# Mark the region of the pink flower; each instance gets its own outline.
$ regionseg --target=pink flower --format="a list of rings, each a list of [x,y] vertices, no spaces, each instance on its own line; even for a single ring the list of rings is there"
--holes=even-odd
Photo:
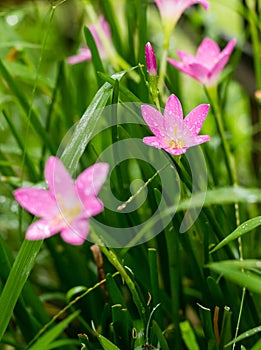
[[[207,10],[209,6],[208,1],[204,0],[155,0],[155,2],[157,6],[158,7],[163,21],[170,21],[170,20],[175,24],[181,16],[184,11],[188,8],[194,4],[199,3]]]
[[[194,108],[183,120],[183,114],[182,107],[178,98],[173,94],[168,98],[163,115],[157,110],[149,105],[142,105],[141,108],[143,118],[148,125],[155,136],[144,137],[143,142],[147,145],[162,149],[173,155],[179,155],[185,153],[188,148],[205,142],[209,141],[210,137],[206,135],[199,136],[198,134],[202,127],[203,122],[205,119],[209,109],[209,104],[202,104]]]
[[[178,51],[177,53],[181,60],[181,62],[168,58],[168,62],[181,71],[197,80],[202,84],[207,87],[211,86],[216,85],[220,74],[222,70],[226,64],[234,48],[236,43],[236,39],[232,39],[221,52],[216,42],[208,38],[203,39],[203,40],[198,48],[196,56],[186,53],[182,51]]]
[[[48,238],[61,231],[61,236],[64,241],[73,245],[78,245],[84,242],[88,234],[89,226],[88,219],[93,216],[103,211],[103,203],[96,197],[108,174],[108,164],[104,163],[97,163],[90,167],[80,174],[75,182],[75,184],[63,164],[58,158],[52,156],[48,160],[45,167],[45,178],[49,188],[48,190],[36,188],[21,188],[14,191],[15,198],[21,206],[34,215],[40,217],[41,219],[31,224],[27,229],[26,236],[27,240],[38,240]]]
[[[157,67],[155,53],[153,48],[150,42],[147,42],[146,46],[145,44],[145,53],[147,69],[149,75],[152,76],[156,76],[157,74]]]
[[[76,64],[85,61],[91,60],[91,58],[92,58],[90,49],[88,47],[86,48],[80,48],[77,54],[72,56],[68,57],[67,62],[70,64]],[[107,57],[107,54],[97,30],[97,25],[91,25],[88,27],[92,34],[94,39],[101,58],[103,59]],[[111,42],[111,34],[108,22],[107,22],[103,16],[99,16],[99,25],[105,38],[110,42]]]

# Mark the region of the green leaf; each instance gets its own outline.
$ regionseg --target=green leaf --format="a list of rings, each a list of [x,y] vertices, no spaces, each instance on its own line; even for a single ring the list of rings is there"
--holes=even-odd
[[[169,347],[166,338],[165,338],[163,333],[159,326],[155,320],[153,320],[152,323],[152,328],[155,333],[156,336],[159,344],[160,344],[160,349],[163,350],[169,350]]]
[[[32,241],[24,240],[10,273],[1,295],[0,300],[0,342],[2,338],[8,325],[10,319],[13,313],[13,310],[22,290],[27,279],[34,265],[36,257],[39,251],[43,241]]]
[[[0,59],[0,71],[2,76],[7,83],[12,93],[16,97],[19,102],[25,113],[26,121],[28,125],[32,126],[42,139],[51,152],[54,153],[53,143],[51,142],[48,134],[41,122],[39,116],[32,107],[30,103],[27,98],[17,84],[15,80]]]
[[[128,89],[125,87],[121,85],[119,85],[119,89],[122,94],[129,100],[127,101],[137,102],[141,102],[139,98],[135,95]],[[115,85],[115,79],[101,72],[96,73],[106,82],[107,82],[112,85]],[[130,72],[138,67],[134,67],[127,70],[126,71],[126,72]]]
[[[227,347],[239,341],[243,340],[260,332],[261,332],[261,325],[259,326],[246,331],[238,336],[238,337],[234,339],[228,343],[226,344],[226,348]]]
[[[98,337],[98,339],[104,350],[120,350],[119,348],[106,338],[103,336],[99,334]]]
[[[253,269],[261,269],[261,262],[257,260],[253,260],[249,259],[249,260],[240,261],[232,260],[227,260],[213,263],[206,265],[208,268],[242,287],[246,287],[249,290],[256,293],[261,293],[261,275],[254,272]]]
[[[98,91],[76,126],[74,132],[69,140],[61,156],[62,161],[67,168],[69,172],[73,172],[76,168],[81,157],[88,143],[91,139],[96,125],[102,113],[104,106],[105,106],[112,91],[112,85],[106,82]],[[127,71],[122,71],[122,72],[115,74],[111,77],[112,81],[121,79],[125,75]]]
[[[197,343],[195,335],[191,326],[189,322],[188,321],[184,321],[179,324],[182,336],[182,338],[188,350],[199,350],[199,347]]]
[[[207,191],[204,203],[204,206],[219,205],[229,204],[242,202],[243,203],[254,203],[261,202],[261,190],[257,188],[232,187],[231,187],[223,187]],[[181,201],[178,210],[184,210],[193,207],[201,206],[202,202],[202,197],[203,193],[200,192],[193,195],[193,198],[191,198]]]
[[[92,34],[88,27],[84,27],[84,33],[87,44],[91,52],[92,56],[92,62],[94,66],[97,80],[99,86],[103,85],[102,84],[102,80],[97,73],[98,71],[103,72],[105,72],[104,69],[96,44]]]
[[[78,310],[53,327],[37,340],[36,343],[31,346],[28,350],[47,350],[53,348],[52,343],[59,335],[61,333],[62,333],[65,328],[69,325],[71,321],[79,315],[79,314]]]
[[[230,234],[223,240],[213,249],[209,252],[211,253],[214,252],[234,240],[240,237],[246,233],[261,225],[261,216],[259,216],[244,222],[244,223],[238,227]]]

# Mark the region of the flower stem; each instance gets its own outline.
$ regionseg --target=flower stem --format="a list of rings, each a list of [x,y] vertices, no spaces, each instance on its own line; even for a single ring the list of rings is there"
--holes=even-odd
[[[114,250],[109,249],[105,246],[100,238],[92,229],[92,237],[96,243],[97,244],[98,244],[101,251],[107,258],[109,261],[116,269],[120,274],[123,280],[124,280],[128,287],[132,296],[134,302],[136,306],[139,313],[140,317],[143,322],[145,327],[146,322],[145,313],[146,312],[140,297],[136,288],[135,284],[126,271],[126,270],[123,265],[122,265],[118,259],[117,255],[112,251]]]
[[[233,185],[237,185],[237,179],[235,167],[232,158],[225,134],[225,132],[221,115],[221,111],[220,111],[218,99],[217,87],[216,85],[214,86],[209,88],[205,88],[205,91],[207,96],[210,101],[211,105],[213,106],[213,110],[217,127],[221,140],[223,150],[226,164],[228,172],[230,183]]]
[[[167,62],[167,58],[169,45],[170,37],[169,35],[165,35],[163,46],[162,57],[161,55],[160,66],[159,75],[158,88],[159,92],[162,96],[163,93],[164,85],[164,80],[166,72]]]
[[[225,137],[225,133],[218,99],[217,86],[215,86],[210,88],[206,88],[205,90],[208,97],[213,106],[214,113],[217,126],[220,136],[222,143],[225,159],[226,164],[229,175],[230,181],[233,186],[237,186],[238,183],[237,178],[236,170],[229,147],[227,141]],[[238,318],[236,328],[234,339],[236,339],[239,331],[239,327],[242,315],[242,311],[244,302],[246,289],[243,288]],[[241,236],[238,239],[239,260],[243,262],[243,248]],[[239,206],[237,202],[235,204],[235,212],[236,224],[237,228],[240,224]],[[236,349],[235,348],[235,343],[234,341],[232,350]]]

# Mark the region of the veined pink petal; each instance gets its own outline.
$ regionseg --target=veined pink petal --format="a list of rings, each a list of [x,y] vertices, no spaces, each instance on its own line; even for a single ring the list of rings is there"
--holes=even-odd
[[[200,131],[202,127],[202,125],[206,117],[209,110],[210,105],[208,104],[201,104],[195,108],[188,114],[184,120],[184,124],[186,125],[193,134],[198,134]]]
[[[59,211],[56,202],[47,190],[32,188],[21,188],[14,191],[15,198],[20,205],[25,209],[34,215],[44,218],[50,218],[58,215]]]
[[[165,147],[164,144],[163,140],[162,140],[155,136],[146,136],[148,137],[144,137],[143,140],[144,143],[150,146],[152,146],[160,149]]]
[[[31,224],[27,229],[26,234],[26,238],[29,240],[38,240],[48,238],[55,234],[59,232],[59,227],[55,227],[50,225],[49,221],[42,219],[44,220],[39,220]]]
[[[96,196],[99,192],[102,186],[105,181],[108,174],[109,168],[109,164],[100,162],[93,165],[88,168],[80,174],[75,182],[75,185],[76,189],[81,201],[85,203],[86,199],[90,196]]]
[[[162,134],[166,133],[164,121],[164,119],[160,112],[156,109],[149,105],[142,105],[141,108],[142,115],[145,121],[155,136],[161,137]]]
[[[73,179],[72,179],[67,170],[59,158],[51,156],[48,160],[45,167],[45,176],[50,192],[54,197],[57,201],[59,205],[73,207],[78,204],[79,200],[75,190],[74,183]]]
[[[220,52],[219,45],[218,47],[217,43],[209,38],[204,38],[200,45],[199,45],[196,56],[196,61],[204,66],[209,68],[213,67],[215,63],[218,59]]]
[[[83,217],[85,217],[89,218],[98,214],[102,212],[104,208],[102,201],[98,198],[93,196],[89,196],[87,197],[86,197],[85,201],[82,202],[84,209],[83,213]]]
[[[67,60],[68,63],[73,65],[78,63],[91,60],[92,57],[91,52],[89,48],[80,48],[78,53],[75,55],[68,57]]]
[[[166,105],[164,111],[164,117],[165,129],[169,130],[170,128],[173,130],[175,124],[183,120],[183,112],[181,104],[178,98],[173,94],[171,94],[166,103]]]
[[[80,245],[84,243],[87,237],[89,229],[89,224],[88,220],[87,220],[78,219],[74,221],[64,229],[61,232],[61,238],[67,243],[74,245]]]

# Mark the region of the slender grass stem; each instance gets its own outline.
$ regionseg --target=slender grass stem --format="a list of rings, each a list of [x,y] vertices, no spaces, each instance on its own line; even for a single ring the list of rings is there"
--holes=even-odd
[[[109,261],[116,269],[120,274],[123,280],[124,280],[128,287],[133,298],[133,300],[136,306],[139,313],[140,317],[143,322],[145,328],[146,321],[145,314],[146,312],[138,292],[136,287],[134,283],[126,271],[124,267],[120,262],[117,256],[113,251],[113,250],[107,248],[103,243],[96,233],[92,230],[92,236],[94,240],[99,246],[102,253],[106,256]]]
[[[210,101],[212,102],[214,114],[218,130],[221,140],[227,168],[229,176],[230,183],[234,186],[238,185],[236,170],[235,166],[226,137],[220,110],[218,100],[217,85],[211,88],[205,89],[207,95]],[[236,328],[234,339],[236,339],[238,335],[242,314],[243,307],[245,296],[246,288],[244,287],[242,291],[240,306]],[[240,225],[240,221],[239,204],[236,202],[234,207],[235,209],[236,226],[238,227]],[[239,260],[243,262],[243,246],[241,237],[239,237],[238,242]],[[235,348],[235,343],[234,341],[232,350],[236,349]]]

